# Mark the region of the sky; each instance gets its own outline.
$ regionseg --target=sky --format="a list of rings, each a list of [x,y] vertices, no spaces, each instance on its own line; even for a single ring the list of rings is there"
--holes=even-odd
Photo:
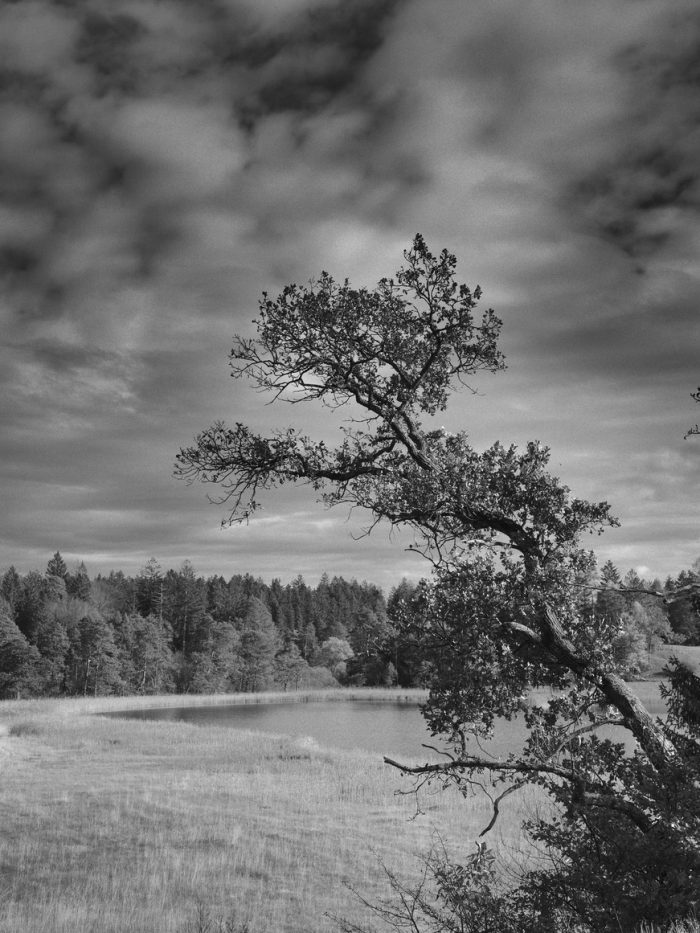
[[[267,401],[229,374],[228,356],[235,334],[253,335],[259,296],[327,272],[367,287],[395,272],[417,231],[435,253],[445,247],[457,255],[459,280],[482,287],[484,304],[502,318],[507,371],[479,378],[477,394],[457,394],[442,420],[451,430],[467,430],[475,447],[537,439],[552,449],[551,469],[578,497],[609,501],[622,526],[591,542],[600,560],[661,578],[688,568],[700,555],[700,438],[683,438],[700,413],[690,396],[700,381],[700,10],[696,0],[195,0],[0,0],[0,568],[41,569],[57,549],[71,568],[83,559],[91,576],[114,569],[136,574],[152,555],[167,569],[190,559],[197,573],[317,579],[323,571],[391,586],[429,573],[426,564],[406,550],[407,539],[379,528],[366,538],[363,516],[324,510],[309,489],[281,490],[248,526],[221,527],[224,509],[207,501],[205,487],[180,483],[171,475],[176,452],[216,419],[245,423],[262,432],[296,423],[319,435],[336,430],[319,411]]]

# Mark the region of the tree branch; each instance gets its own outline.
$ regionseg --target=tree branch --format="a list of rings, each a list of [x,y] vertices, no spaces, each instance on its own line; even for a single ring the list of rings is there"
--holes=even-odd
[[[490,759],[473,756],[466,756],[446,762],[413,766],[404,765],[385,756],[384,762],[406,774],[420,775],[424,777],[433,774],[446,774],[464,771],[485,770],[502,774],[513,773],[528,775],[550,775],[560,778],[573,786],[573,798],[572,802],[575,807],[592,807],[609,809],[624,814],[644,833],[649,833],[655,822],[640,808],[627,799],[587,786],[588,780],[576,771],[552,764]],[[479,835],[484,835],[494,824],[498,814],[497,805],[506,794],[502,794],[494,803],[494,816],[487,828]],[[517,789],[521,784],[505,792]]]

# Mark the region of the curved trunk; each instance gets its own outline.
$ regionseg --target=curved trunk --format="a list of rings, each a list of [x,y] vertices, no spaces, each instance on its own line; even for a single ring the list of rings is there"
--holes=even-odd
[[[545,605],[541,620],[541,644],[559,661],[573,672],[597,686],[605,696],[606,700],[620,712],[633,735],[656,769],[662,772],[672,764],[676,756],[675,749],[661,728],[636,695],[619,675],[610,672],[600,673],[591,668],[586,658],[578,654],[572,642],[567,638],[559,621],[551,607]]]

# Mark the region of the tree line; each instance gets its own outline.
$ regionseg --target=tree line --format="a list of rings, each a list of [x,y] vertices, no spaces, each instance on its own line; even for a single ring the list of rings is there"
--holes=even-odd
[[[285,585],[277,578],[268,583],[249,574],[201,577],[187,560],[179,570],[166,570],[152,557],[135,577],[116,571],[90,579],[84,562],[71,571],[57,550],[44,570],[21,575],[11,566],[0,580],[0,697],[245,692],[277,688],[284,690],[342,685],[367,686],[425,686],[430,675],[420,632],[422,585],[403,580],[387,596],[374,584],[324,575],[316,587],[308,586],[300,576]],[[596,578],[600,588],[591,602],[592,613],[615,621],[618,629],[613,650],[626,677],[644,676],[658,643],[700,644],[700,610],[691,595],[666,605],[647,591],[675,592],[699,577],[700,559],[692,568],[662,582],[644,580],[632,570],[623,577],[609,560]]]
[[[57,551],[42,572],[32,571],[22,576],[11,566],[0,581],[0,697],[229,692],[320,687],[342,684],[386,685],[397,682],[393,631],[382,590],[371,584],[324,575],[316,587],[309,587],[300,576],[284,586],[277,578],[268,584],[250,575],[201,577],[187,560],[179,570],[164,570],[153,557],[135,577],[117,571],[91,579],[83,562],[72,572]]]

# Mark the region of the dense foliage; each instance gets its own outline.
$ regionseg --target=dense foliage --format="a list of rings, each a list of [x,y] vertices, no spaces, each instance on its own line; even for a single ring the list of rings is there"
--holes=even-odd
[[[242,425],[214,424],[178,455],[179,475],[220,485],[231,507],[230,519],[245,521],[258,509],[261,494],[293,481],[312,486],[329,506],[340,503],[366,508],[374,521],[409,527],[434,567],[433,578],[405,601],[399,629],[418,644],[431,694],[425,712],[430,727],[452,747],[446,761],[416,768],[396,765],[423,781],[434,778],[469,792],[488,777],[507,792],[529,783],[542,787],[552,806],[524,828],[543,858],[506,891],[485,883],[483,864],[444,867],[432,874],[446,914],[437,927],[429,915],[422,927],[408,910],[406,929],[482,931],[477,918],[487,913],[518,930],[632,931],[643,921],[663,921],[688,914],[695,906],[700,883],[700,745],[691,712],[697,709],[700,680],[680,666],[672,671],[667,722],[652,717],[623,679],[635,663],[633,632],[648,630],[648,646],[664,629],[665,618],[645,604],[645,588],[614,583],[615,568],[607,567],[602,594],[637,597],[631,605],[598,604],[593,594],[599,582],[592,553],[581,545],[583,538],[616,523],[607,504],[579,501],[549,470],[549,450],[533,441],[520,450],[497,442],[482,452],[473,449],[465,432],[449,433],[432,422],[458,384],[468,385],[480,371],[496,373],[504,366],[498,344],[501,323],[490,309],[478,314],[479,292],[455,281],[456,259],[445,250],[436,258],[418,235],[394,279],[383,279],[373,291],[337,283],[326,273],[306,287],[289,286],[275,299],[263,295],[256,340],[237,340],[232,355],[233,373],[288,401],[317,402],[346,413],[343,442],[334,449],[290,427],[265,437]],[[523,714],[528,733],[522,748],[499,760],[483,749],[497,718]],[[666,601],[696,614],[696,576]],[[549,688],[549,701],[523,709],[524,698],[535,687]],[[628,743],[613,741],[602,730],[612,724],[628,734]]]
[[[117,571],[91,580],[83,563],[72,573],[57,551],[43,574],[34,570],[22,576],[11,566],[0,579],[0,699],[28,696],[151,694],[174,692],[205,693],[328,686],[337,684],[390,685],[397,681],[397,671],[410,668],[410,648],[400,642],[387,614],[387,603],[381,590],[372,584],[323,575],[318,585],[310,588],[301,577],[284,585],[277,578],[269,584],[248,575],[202,577],[186,562],[180,569],[164,572],[152,558],[135,578]]]
[[[426,586],[402,580],[386,597],[376,585],[324,575],[314,588],[300,577],[284,585],[277,578],[268,584],[250,575],[200,577],[187,562],[178,570],[163,571],[155,559],[150,559],[135,578],[116,572],[90,579],[82,562],[71,572],[57,551],[43,573],[33,571],[21,576],[12,566],[0,576],[0,698],[96,694],[154,694],[175,691],[203,693],[280,688],[285,690],[333,684],[424,686],[430,677],[427,649],[420,619]],[[690,593],[666,604],[648,593],[661,587],[668,594],[680,592],[699,575],[700,563],[665,582],[643,580],[631,570],[623,579],[610,561],[602,568],[601,583],[613,585],[596,593],[594,614],[616,629],[615,655],[623,675],[634,678],[659,665],[654,652],[661,643],[700,645],[700,607]]]

